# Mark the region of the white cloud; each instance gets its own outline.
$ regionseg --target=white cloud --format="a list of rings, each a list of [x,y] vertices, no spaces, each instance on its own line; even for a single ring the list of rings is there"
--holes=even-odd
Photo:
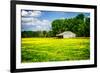
[[[27,10],[22,10],[21,15],[24,16],[30,16],[37,17],[41,15],[41,11],[37,11]]]
[[[25,27],[26,31],[28,29],[31,29],[32,31],[32,27],[34,32],[35,31],[37,31],[42,30],[40,31],[45,30],[47,31],[51,29],[51,22],[50,21],[45,19],[41,20],[37,18],[31,17],[32,18],[27,17],[29,18],[22,17],[22,25],[23,29]],[[27,26],[27,27],[26,28],[26,26]]]
[[[22,17],[22,23],[31,23],[32,22],[32,18],[28,18]]]
[[[32,13],[31,11],[31,16],[40,16],[41,15],[41,11],[33,11]]]
[[[36,31],[39,30],[43,31],[41,30],[50,30],[51,26],[51,22],[48,20],[44,19],[40,19],[37,17],[41,16],[42,12],[40,11],[26,10],[22,10],[22,11],[21,15],[24,17],[21,18],[22,24],[22,26],[23,30],[27,30],[25,31],[30,30]]]
[[[21,15],[23,16],[27,16],[28,13],[26,12],[28,11],[22,10]]]
[[[37,26],[36,29],[38,30],[42,30],[40,31],[45,30],[47,31],[51,29],[51,22],[47,20],[41,20],[40,22],[39,20],[36,26]]]
[[[41,24],[44,25],[48,25],[48,23],[51,23],[49,21],[44,19],[44,21],[43,19]]]

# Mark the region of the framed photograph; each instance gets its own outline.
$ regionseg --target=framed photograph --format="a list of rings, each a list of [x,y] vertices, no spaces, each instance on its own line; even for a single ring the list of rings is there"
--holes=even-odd
[[[34,71],[51,70],[66,69],[83,68],[96,67],[97,65],[97,7],[92,5],[85,5],[71,4],[51,3],[41,2],[21,1],[11,1],[11,72],[19,72]]]

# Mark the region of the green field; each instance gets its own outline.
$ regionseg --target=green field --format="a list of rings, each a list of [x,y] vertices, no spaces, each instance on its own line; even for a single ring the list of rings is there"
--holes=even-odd
[[[90,38],[70,38],[66,39],[50,38],[22,38],[21,54],[21,60],[23,63],[28,62],[41,62],[56,61],[62,61],[77,60],[85,60],[90,59]]]

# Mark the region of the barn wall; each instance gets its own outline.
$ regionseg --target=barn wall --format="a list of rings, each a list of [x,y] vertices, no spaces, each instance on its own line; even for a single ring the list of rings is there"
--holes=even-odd
[[[63,34],[63,38],[69,38],[76,37],[76,35],[74,34],[69,34],[67,35],[66,33],[64,36]]]

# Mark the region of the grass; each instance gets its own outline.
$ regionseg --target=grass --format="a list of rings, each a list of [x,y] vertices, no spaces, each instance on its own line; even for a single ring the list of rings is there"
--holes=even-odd
[[[88,38],[71,38],[65,39],[49,38],[22,38],[22,43],[21,54],[22,62],[41,62],[56,61],[62,61],[77,60],[86,60],[90,58],[90,39]]]

